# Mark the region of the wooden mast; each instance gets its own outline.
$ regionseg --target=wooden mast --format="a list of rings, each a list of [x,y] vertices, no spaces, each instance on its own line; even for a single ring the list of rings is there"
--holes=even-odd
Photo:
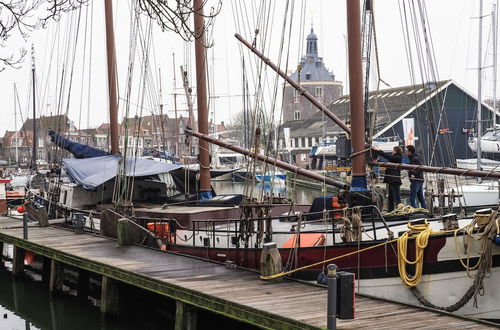
[[[119,136],[117,108],[116,60],[115,43],[114,38],[113,17],[112,0],[104,0],[105,10],[106,38],[107,60],[108,85],[109,105],[110,128],[111,148],[111,153],[115,154],[119,153]]]
[[[194,0],[194,29],[196,37],[195,42],[196,79],[198,116],[198,130],[201,134],[208,135],[208,109],[207,98],[206,75],[206,45],[204,28],[203,4],[203,0]],[[207,141],[203,140],[199,140],[198,148],[199,152],[199,171],[200,175],[199,196],[199,200],[206,200],[212,197],[210,181],[210,170],[209,145]]]
[[[352,174],[351,191],[367,191],[366,168],[366,154],[361,151],[365,149],[365,120],[363,108],[363,87],[361,49],[360,5],[359,1],[346,0],[347,12],[348,43],[349,63],[349,76],[351,132],[351,137],[354,156],[352,158]]]
[[[36,173],[37,171],[37,145],[38,143],[36,123],[36,101],[35,68],[34,45],[33,43],[32,46],[32,50],[31,48],[32,56],[32,91],[33,105],[32,103],[33,111],[33,133],[32,144],[33,148],[32,155],[32,171]]]

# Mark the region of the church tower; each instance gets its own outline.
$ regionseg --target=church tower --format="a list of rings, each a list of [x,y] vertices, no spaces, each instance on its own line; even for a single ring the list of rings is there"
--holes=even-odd
[[[335,80],[335,75],[326,69],[323,58],[318,56],[318,38],[312,27],[306,39],[306,55],[302,57],[296,71],[289,76],[307,90],[321,102],[327,105],[339,98],[343,93],[343,87],[342,82]],[[287,84],[285,87],[283,103],[283,122],[307,119],[313,115],[319,110],[310,102],[298,93],[294,88]]]

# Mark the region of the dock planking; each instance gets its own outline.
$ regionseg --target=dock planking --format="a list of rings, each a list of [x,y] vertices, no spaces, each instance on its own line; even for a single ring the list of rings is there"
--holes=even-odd
[[[277,329],[310,329],[327,328],[327,292],[324,287],[288,280],[267,282],[261,281],[256,273],[240,269],[231,269],[219,264],[184,256],[137,246],[119,246],[116,240],[89,234],[78,235],[68,230],[56,226],[44,227],[30,227],[28,240],[22,240],[22,228],[12,218],[0,218],[0,241],[20,247],[69,265],[97,273],[171,298],[204,309],[264,328]],[[400,329],[405,328],[448,328],[452,324],[453,328],[484,329],[489,328],[488,324],[454,316],[449,314],[366,297],[358,296],[356,304],[356,320],[337,320],[338,329],[369,328]]]

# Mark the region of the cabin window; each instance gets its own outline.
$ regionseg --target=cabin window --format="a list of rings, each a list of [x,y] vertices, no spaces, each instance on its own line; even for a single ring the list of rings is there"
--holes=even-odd
[[[323,88],[321,87],[316,87],[315,90],[316,97],[319,102],[323,103]]]
[[[294,120],[300,120],[301,118],[300,111],[295,111],[294,114]]]

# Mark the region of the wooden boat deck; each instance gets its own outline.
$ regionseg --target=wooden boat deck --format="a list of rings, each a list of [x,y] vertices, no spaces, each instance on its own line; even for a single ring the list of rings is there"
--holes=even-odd
[[[54,226],[42,228],[38,227],[30,227],[28,240],[23,240],[19,220],[0,216],[0,242],[5,242],[73,266],[91,271],[198,307],[265,328],[278,329],[306,329],[327,328],[327,290],[323,287],[286,280],[271,282],[261,281],[256,273],[245,270],[228,268],[222,265],[193,258],[137,246],[119,246],[115,240],[95,235],[85,234],[78,235],[71,231]],[[356,307],[356,320],[337,320],[338,329],[369,328],[399,329],[406,328],[456,328],[469,329],[490,328],[489,324],[424,309],[361,296],[357,296]]]

